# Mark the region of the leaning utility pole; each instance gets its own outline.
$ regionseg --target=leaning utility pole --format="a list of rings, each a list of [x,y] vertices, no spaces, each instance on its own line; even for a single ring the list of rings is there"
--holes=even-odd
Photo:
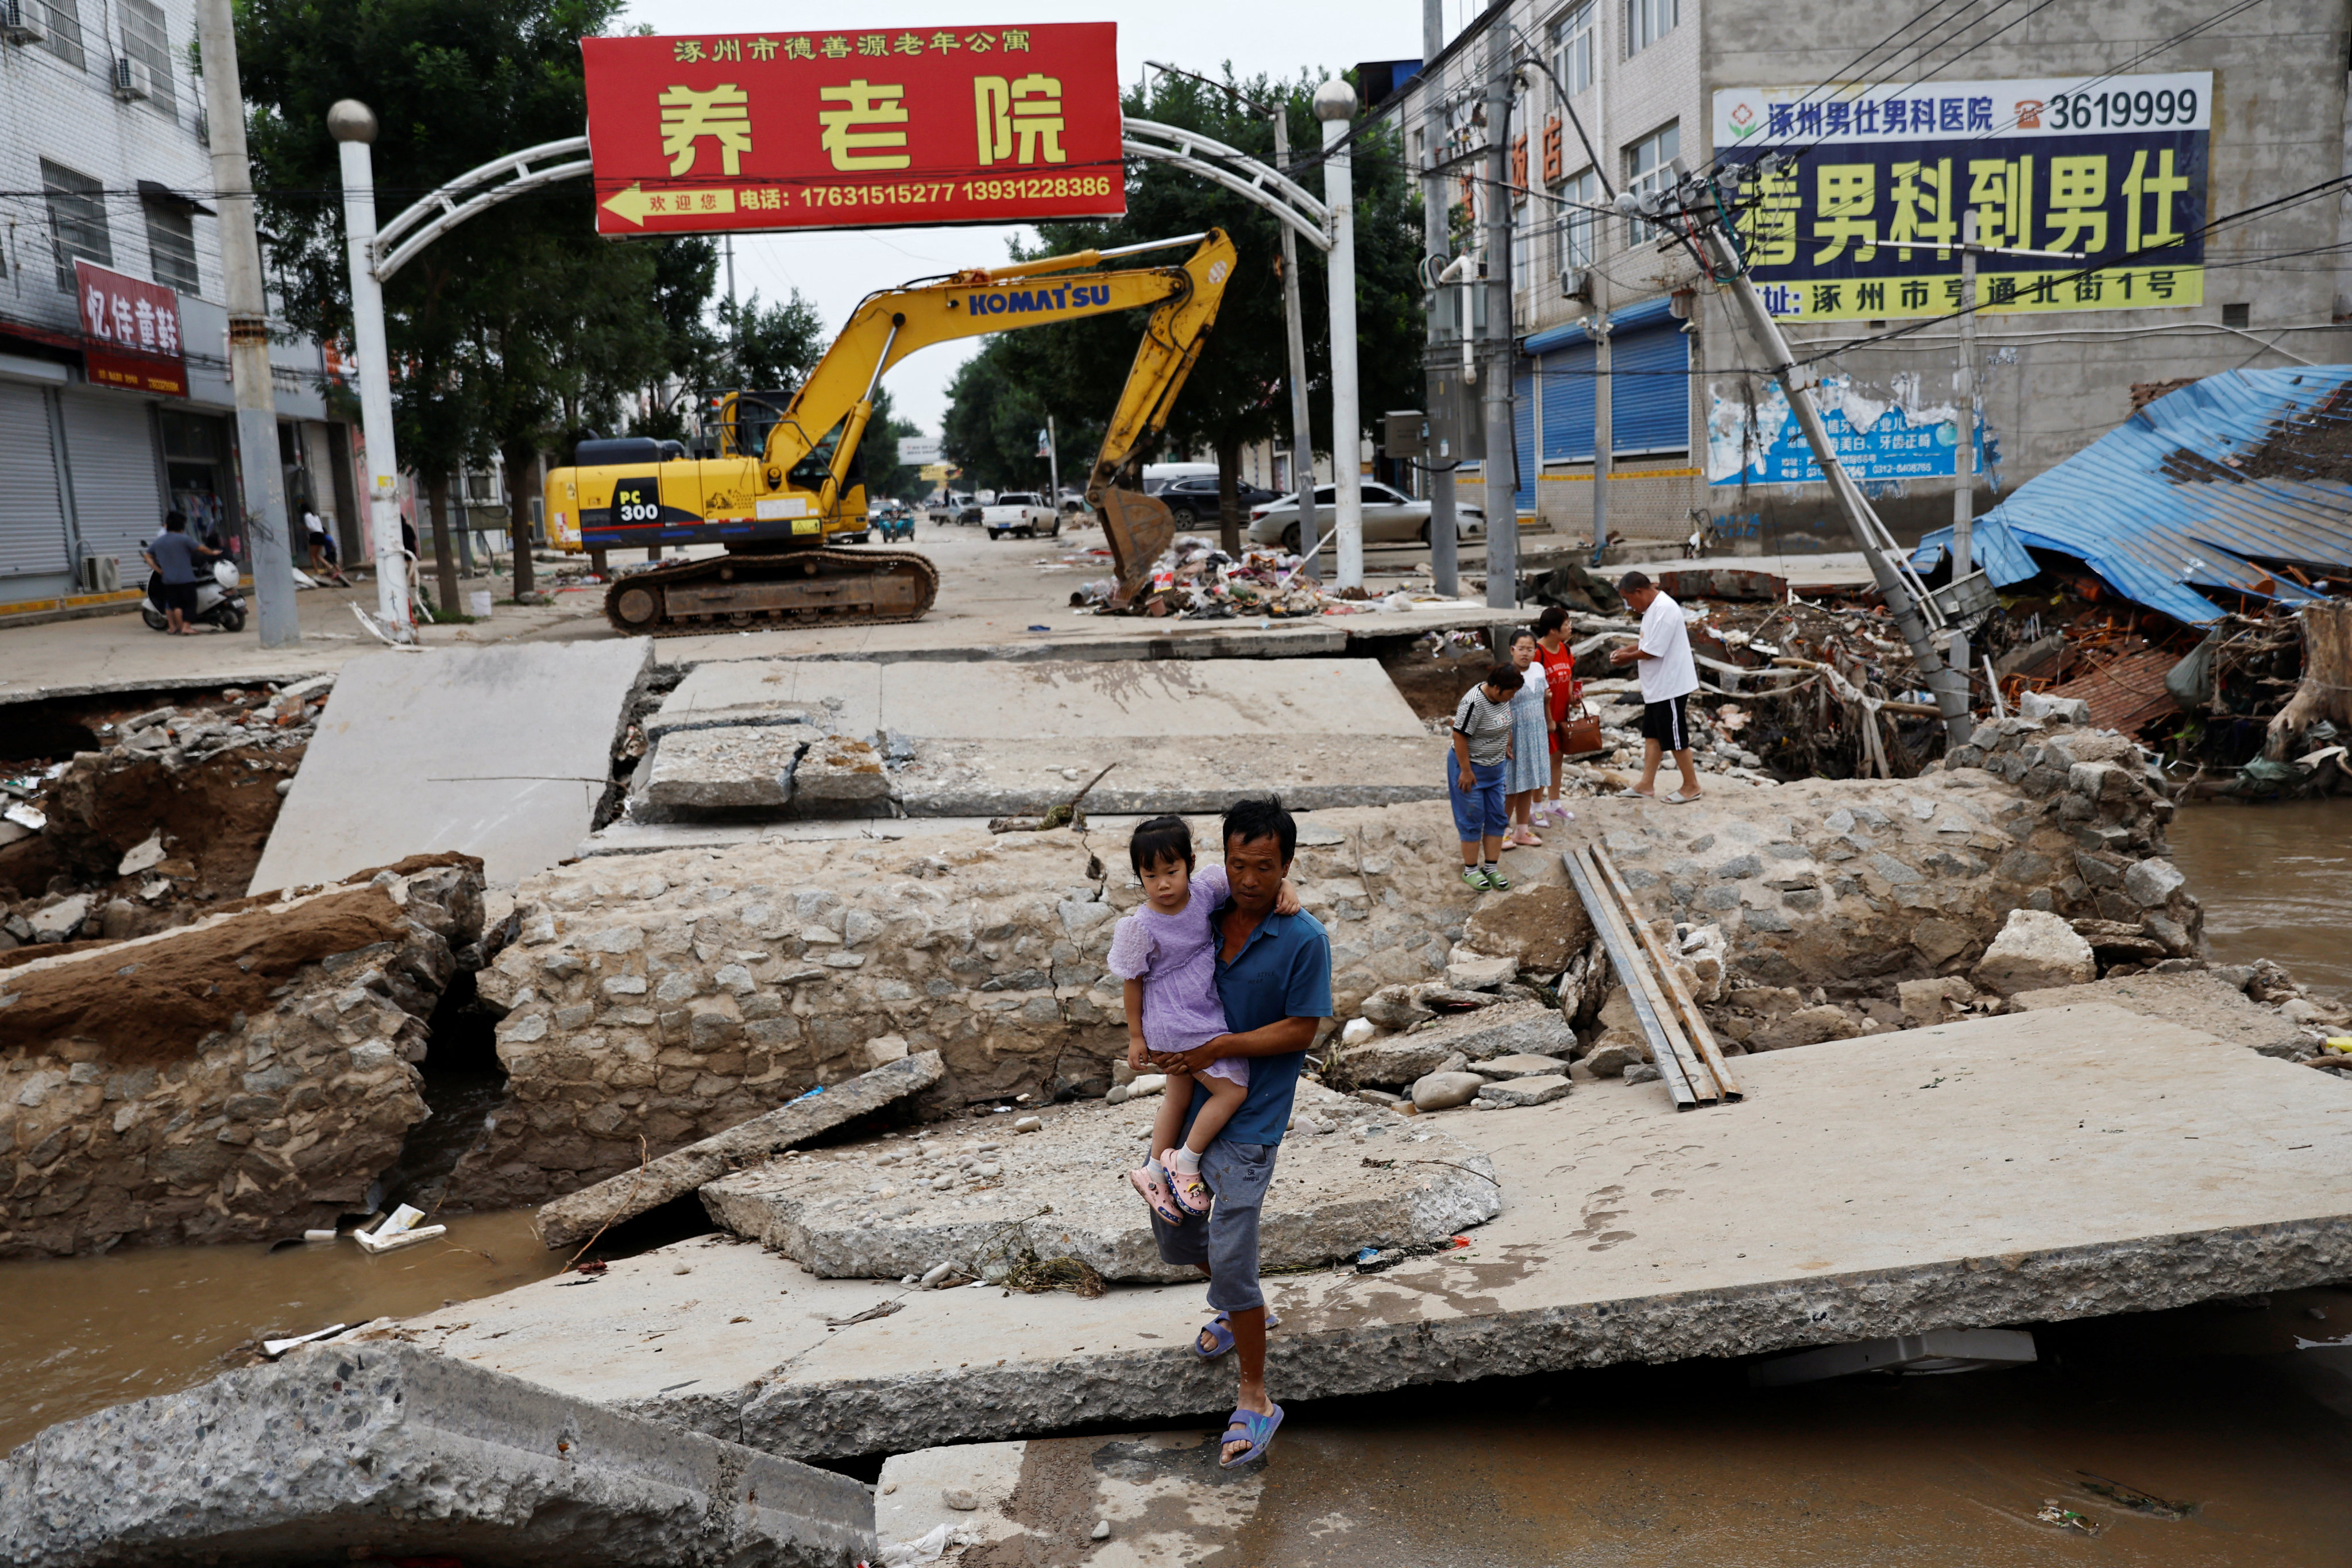
[[[1288,356],[1289,399],[1292,427],[1292,486],[1297,494],[1300,551],[1307,577],[1320,579],[1319,542],[1311,426],[1295,233],[1288,224],[1279,224],[1284,299]],[[1288,101],[1287,95],[1273,108],[1272,124],[1276,168],[1289,170]]]
[[[1868,562],[1884,601],[1911,652],[1922,684],[1931,692],[1954,745],[1966,742],[1974,728],[1968,676],[1945,663],[1933,634],[1941,627],[1941,615],[1836,453],[1810,393],[1819,377],[1798,366],[1782,331],[1764,304],[1728,233],[1719,221],[1701,220],[1699,232],[1715,281],[1731,295],[1766,353],[1772,374],[1783,389],[1817,465],[1844,510],[1854,543]],[[1630,191],[1619,199],[1623,205],[1634,197]],[[1656,210],[1638,215],[1656,219]],[[1708,213],[1715,213],[1710,193]]]
[[[378,132],[378,121],[367,105],[356,100],[342,100],[331,106],[327,118],[330,132],[338,143],[344,202],[348,260],[367,473],[363,480],[377,572],[378,616],[387,634],[404,642],[415,640],[414,607],[409,592],[408,563],[399,508],[398,472],[382,285],[375,269],[377,226],[372,166],[372,143]]]
[[[1438,83],[1425,80],[1423,88],[1424,167],[1423,172],[1425,248],[1431,258],[1450,255],[1451,244],[1444,176],[1437,169],[1434,150],[1441,144],[1444,112],[1444,99]],[[1431,564],[1434,592],[1452,598],[1458,594],[1457,531],[1454,466],[1458,451],[1444,466],[1429,461]],[[1423,0],[1424,60],[1435,60],[1444,49],[1444,0]],[[1442,286],[1433,289],[1426,318],[1430,363],[1435,363],[1445,337],[1440,304],[1447,296]],[[1459,330],[1466,333],[1469,326],[1466,310]],[[1424,462],[1436,455],[1424,452]]]
[[[258,642],[264,647],[286,647],[300,641],[269,355],[267,290],[259,247],[230,0],[198,0],[198,26],[220,246],[245,518],[254,584]]]
[[[1485,445],[1482,469],[1486,551],[1486,601],[1490,607],[1516,608],[1517,540],[1516,503],[1516,430],[1513,414],[1514,371],[1513,282],[1511,275],[1511,189],[1508,128],[1516,79],[1511,32],[1507,26],[1496,26],[1489,35],[1486,201],[1487,324],[1486,363],[1481,369],[1485,405]]]
[[[1961,343],[1960,365],[1956,385],[1961,426],[1955,459],[1956,472],[1951,576],[1956,581],[1974,570],[1972,552],[1972,515],[1978,428],[1977,398],[1975,390],[1978,229],[1978,213],[1972,206],[1962,216],[1962,282],[1959,321]]]

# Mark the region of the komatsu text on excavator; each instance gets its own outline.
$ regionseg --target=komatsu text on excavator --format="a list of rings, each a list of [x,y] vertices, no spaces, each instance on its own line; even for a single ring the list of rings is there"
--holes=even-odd
[[[618,578],[606,593],[606,617],[623,633],[665,635],[758,626],[878,623],[920,619],[937,596],[937,569],[917,552],[826,548],[831,535],[865,530],[866,500],[856,456],[883,374],[915,350],[943,341],[1155,306],[1087,488],[1115,557],[1121,605],[1135,594],[1175,532],[1167,507],[1140,493],[1140,462],[1204,345],[1235,258],[1228,237],[1216,229],[1180,238],[971,270],[868,296],[803,385],[782,408],[752,394],[729,395],[719,416],[719,457],[666,456],[663,444],[648,439],[581,442],[573,466],[549,473],[544,498],[551,534],[589,550],[719,543],[722,555],[675,560]],[[1104,261],[1186,245],[1195,247],[1181,266],[1102,270]]]

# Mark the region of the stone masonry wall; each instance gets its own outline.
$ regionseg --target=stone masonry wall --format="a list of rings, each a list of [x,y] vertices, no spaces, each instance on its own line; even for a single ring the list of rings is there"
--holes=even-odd
[[[415,1064],[426,1055],[429,1014],[482,924],[480,866],[466,859],[237,910],[173,931],[27,963],[0,974],[0,1258],[103,1251],[117,1244],[280,1239],[365,1206],[371,1183],[397,1158],[406,1131],[426,1116]],[[222,1004],[223,993],[237,996],[237,1010],[183,1040],[173,1023]],[[125,1012],[119,994],[153,978],[158,989]]]
[[[506,1012],[498,1037],[512,1091],[489,1140],[460,1166],[450,1198],[484,1206],[538,1202],[608,1176],[907,1050],[939,1049],[948,1070],[934,1101],[950,1107],[1024,1092],[1102,1091],[1125,1048],[1119,990],[1103,968],[1114,921],[1140,899],[1114,835],[971,833],[882,842],[761,843],[586,860],[527,879],[517,893],[517,937],[478,980],[483,999]],[[1706,800],[1678,807],[1627,798],[1578,800],[1576,825],[1509,858],[1519,892],[1477,896],[1463,886],[1451,824],[1442,802],[1318,812],[1304,817],[1297,878],[1305,904],[1332,932],[1337,1016],[1350,1018],[1371,991],[1441,975],[1475,907],[1554,909],[1566,879],[1556,852],[1585,834],[1601,836],[1653,914],[1719,925],[1743,979],[1855,994],[1968,967],[2019,906],[2096,914],[2136,876],[2135,913],[2175,952],[2194,948],[2200,915],[2160,853],[2160,803],[2134,780],[2120,736],[2050,735],[2014,721],[2009,748],[2040,748],[2021,786],[1977,768],[1901,781],[1811,781],[1775,788],[1711,781]],[[1214,821],[1199,819],[1195,839],[1214,860]]]

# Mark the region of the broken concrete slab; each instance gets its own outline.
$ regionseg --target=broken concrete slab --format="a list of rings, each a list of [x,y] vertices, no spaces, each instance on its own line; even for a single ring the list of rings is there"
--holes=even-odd
[[[898,1059],[828,1089],[816,1090],[715,1135],[541,1207],[534,1226],[544,1246],[559,1249],[579,1245],[606,1226],[646,1212],[746,1165],[760,1163],[821,1134],[937,1084],[943,1071],[939,1053],[929,1051]]]
[[[732,659],[695,664],[644,727],[649,738],[678,730],[729,724],[811,723],[837,732],[868,735],[882,728],[882,667],[875,662],[852,659],[802,661],[772,659]]]
[[[1222,1470],[1217,1429],[1213,1428],[962,1445],[893,1456],[881,1468],[876,1501],[877,1535],[887,1546],[940,1536],[967,1550],[966,1562],[1046,1563],[1084,1561],[1090,1568],[1160,1568],[1212,1561],[1232,1550],[1237,1532],[1256,1512],[1266,1473],[1265,1467]]]
[[[2175,1026],[2097,1005],[2001,1016],[1743,1059],[1745,1103],[1723,1114],[1677,1115],[1663,1086],[1593,1082],[1558,1104],[1465,1116],[1509,1191],[1504,1213],[1456,1248],[1366,1277],[1349,1268],[1267,1280],[1283,1327],[1270,1340],[1269,1384],[1284,1402],[1575,1366],[1734,1355],[1955,1328],[2088,1317],[2321,1283],[2352,1275],[2352,1165],[2343,1150],[2352,1085]],[[1097,1300],[980,1289],[922,1292],[813,1277],[753,1247],[695,1242],[614,1264],[604,1283],[578,1289],[540,1283],[470,1307],[464,1330],[436,1313],[404,1327],[448,1353],[782,1454],[851,1456],[1230,1408],[1230,1365],[1197,1362],[1187,1346],[1203,1314],[1200,1285],[1119,1289]],[[1376,1153],[1430,1147],[1388,1141],[1426,1130],[1416,1117],[1384,1121]],[[895,1300],[900,1310],[846,1327],[827,1326]],[[593,1358],[578,1351],[590,1333],[620,1348]],[[621,1302],[639,1334],[609,1331]]]
[[[1287,806],[1302,811],[1382,805],[1444,797],[1443,759],[1425,736],[1297,734],[1283,736],[1243,732],[1216,738],[1132,736],[1089,740],[1035,739],[1015,733],[1002,739],[918,740],[912,763],[892,775],[897,800],[908,816],[1036,816],[1068,800],[1107,761],[1118,763],[1086,796],[1089,813],[1207,814],[1221,812],[1241,799],[1277,791]]]
[[[654,806],[688,811],[715,811],[783,807],[793,801],[795,789],[794,769],[814,733],[804,726],[779,727],[732,725],[677,731],[659,738],[645,764],[648,768],[644,797]]]
[[[455,850],[478,856],[492,885],[506,885],[572,856],[610,780],[613,750],[629,696],[650,665],[646,638],[370,653],[346,662],[249,885],[250,892],[331,882],[358,869],[416,854]]]
[[[1567,1075],[1555,1073],[1487,1081],[1476,1092],[1477,1099],[1499,1105],[1519,1107],[1543,1105],[1568,1096],[1573,1085]]]
[[[461,1553],[468,1563],[751,1568],[845,1568],[873,1550],[871,1498],[858,1481],[697,1434],[683,1433],[530,1383],[394,1341],[300,1346],[276,1363],[234,1371],[185,1392],[135,1402],[50,1427],[0,1463],[0,1559],[23,1568],[119,1568],[201,1561],[263,1564]]]
[[[2090,983],[2097,973],[2092,945],[2058,914],[2030,909],[2013,910],[1972,973],[1979,987],[2005,995],[2022,991]]]
[[[1545,1075],[1566,1075],[1570,1070],[1570,1062],[1559,1057],[1529,1053],[1516,1053],[1473,1063],[1470,1069],[1487,1079],[1511,1079]]]
[[[2278,1008],[2254,1002],[2240,989],[2211,971],[2198,971],[2113,977],[2088,984],[2017,993],[2007,1000],[2006,1012],[2027,1012],[2105,1002],[2142,1016],[2190,1027],[2266,1056],[2294,1061],[2313,1053],[2314,1041]]]
[[[1109,1281],[1169,1280],[1194,1277],[1194,1270],[1160,1260],[1144,1206],[1123,1178],[1139,1160],[1159,1104],[1150,1098],[1120,1105],[1084,1101],[1043,1112],[1044,1129],[1009,1148],[921,1151],[910,1169],[897,1168],[900,1151],[850,1150],[828,1159],[783,1160],[720,1178],[701,1188],[705,1208],[722,1227],[782,1253],[824,1278],[899,1279],[951,1261],[983,1279],[998,1277],[1028,1248],[1041,1258],[1075,1258]],[[1393,1168],[1366,1170],[1355,1141],[1293,1134],[1286,1142],[1261,1215],[1261,1257],[1265,1268],[1308,1267],[1352,1255],[1363,1246],[1423,1245],[1488,1219],[1500,1209],[1499,1187],[1484,1153],[1443,1133],[1395,1140]],[[1297,1119],[1350,1115],[1358,1107],[1318,1085],[1301,1084],[1296,1104]]]
[[[881,754],[866,741],[844,734],[826,734],[812,743],[802,758],[796,774],[797,794],[804,810],[880,808],[892,795],[892,782],[885,769]]]

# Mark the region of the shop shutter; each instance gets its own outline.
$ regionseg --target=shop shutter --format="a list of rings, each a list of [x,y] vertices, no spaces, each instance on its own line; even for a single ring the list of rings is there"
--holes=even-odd
[[[61,573],[69,570],[62,500],[55,468],[54,451],[45,392],[35,386],[0,381],[0,579],[21,574]]]
[[[1672,319],[1637,330],[1621,332],[1612,336],[1612,369],[1616,371],[1612,411],[1613,451],[1620,456],[1689,450],[1688,340]]]
[[[157,489],[156,463],[147,405],[106,392],[69,391],[63,394],[68,464],[81,547],[86,555],[113,555],[121,563],[121,581],[126,586],[145,581],[141,550],[161,530],[164,508]]]
[[[1544,377],[1542,420],[1544,458],[1547,462],[1591,461],[1594,446],[1596,350],[1588,343],[1558,350],[1541,357]]]

